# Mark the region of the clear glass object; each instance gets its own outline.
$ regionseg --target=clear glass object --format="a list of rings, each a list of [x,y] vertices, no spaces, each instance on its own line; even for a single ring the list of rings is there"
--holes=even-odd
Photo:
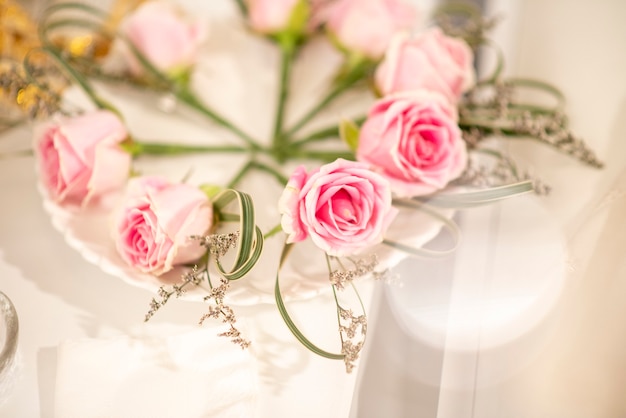
[[[17,348],[19,328],[18,317],[14,306],[9,298],[2,292],[0,292],[0,403],[1,405],[8,395],[14,379],[12,378],[15,371],[15,360]]]

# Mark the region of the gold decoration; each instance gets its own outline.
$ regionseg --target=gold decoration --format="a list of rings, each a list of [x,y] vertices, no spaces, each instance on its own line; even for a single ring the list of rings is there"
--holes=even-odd
[[[41,45],[38,36],[37,24],[18,2],[11,0],[0,0],[0,56],[3,61],[0,65],[0,110],[4,116],[3,121],[8,127],[25,116],[34,117],[47,117],[57,109],[58,95],[63,91],[67,84],[46,60],[44,54],[35,54],[28,60],[37,72],[45,75],[46,92],[27,79],[21,65],[28,53]],[[94,59],[102,58],[108,54],[111,41],[98,33],[83,33],[77,35],[59,34],[51,40],[54,44],[68,52],[72,57]],[[116,0],[110,18],[102,25],[106,30],[114,32],[125,15],[136,8],[144,0]]]
[[[32,49],[40,45],[37,35],[37,26],[25,10],[12,0],[0,0],[0,56],[6,59],[11,59],[21,62],[26,54]]]
[[[4,117],[1,122],[7,126],[0,125],[0,129],[11,126],[25,117],[43,117],[48,116],[55,111],[57,99],[54,94],[43,91],[34,84],[30,83],[25,76],[22,66],[23,60],[30,51],[40,46],[36,24],[26,11],[17,3],[11,0],[0,0],[0,55],[2,59],[0,66],[0,110]],[[41,59],[33,59],[32,64],[43,69],[46,63]],[[60,92],[64,84],[50,83],[55,86],[55,92]]]
[[[64,34],[55,36],[52,40],[56,46],[69,52],[72,57],[80,57],[94,59],[99,59],[105,57],[109,52],[111,45],[111,40],[99,33],[94,32],[71,36]],[[125,16],[137,8],[145,0],[116,0],[113,5],[107,19],[102,25],[103,33],[114,33]]]

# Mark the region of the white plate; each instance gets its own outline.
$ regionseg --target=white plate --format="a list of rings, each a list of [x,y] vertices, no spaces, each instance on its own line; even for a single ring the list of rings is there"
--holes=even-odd
[[[276,94],[279,56],[274,45],[242,29],[236,17],[222,16],[213,23],[211,37],[197,65],[193,78],[194,91],[214,109],[261,142],[267,143],[272,129]],[[98,86],[99,94],[120,109],[132,136],[142,140],[211,145],[242,143],[237,138],[182,105],[172,106],[171,97],[135,90],[127,86]],[[54,204],[44,194],[44,205],[57,229],[64,234],[67,243],[81,253],[85,259],[132,285],[155,291],[163,284],[180,280],[180,270],[160,278],[138,273],[124,263],[116,252],[110,235],[108,211],[72,211]],[[315,41],[301,53],[294,67],[291,88],[292,92],[287,113],[287,126],[320,99],[342,59],[327,42]],[[204,183],[225,185],[246,162],[246,155],[193,155],[180,157],[141,158],[133,167],[146,174],[163,175],[175,181],[186,177],[188,183],[198,185]],[[323,253],[308,242],[297,244],[281,272],[281,287],[286,299],[309,298],[329,288],[328,273]],[[245,305],[274,301],[273,288],[284,235],[279,234],[265,242],[263,254],[258,264],[247,277],[232,284],[229,295],[230,303]],[[266,232],[280,222],[276,204],[283,188],[272,178],[261,173],[244,181],[241,188],[253,196],[259,226]],[[421,246],[435,236],[442,224],[430,215],[413,211],[399,215],[390,232],[390,237]],[[373,100],[370,93],[345,95],[328,111],[318,117],[311,129],[328,126],[341,118],[364,114]],[[381,262],[381,268],[392,266],[406,256],[381,245],[374,250]],[[81,108],[92,106],[79,90],[69,90],[64,98],[69,104]],[[197,289],[186,294],[187,299],[199,299],[207,294]],[[291,163],[282,170],[287,177],[297,164]]]

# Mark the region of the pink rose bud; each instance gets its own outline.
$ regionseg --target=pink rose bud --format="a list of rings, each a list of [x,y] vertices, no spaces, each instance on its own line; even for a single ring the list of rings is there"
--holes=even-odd
[[[291,32],[297,34],[304,32],[308,16],[309,8],[308,1],[304,0],[247,0],[249,24],[252,29],[259,33],[272,35],[287,32]]]
[[[170,4],[155,2],[145,2],[124,20],[121,26],[121,31],[134,46],[154,67],[171,75],[177,75],[186,72],[196,61],[200,44],[206,37],[206,27],[198,22],[191,22]],[[138,76],[144,73],[141,63],[130,49],[122,43],[121,48],[126,59],[128,67],[131,73]]]
[[[333,39],[345,50],[363,55],[373,60],[377,60],[382,57],[394,34],[404,30],[408,29],[416,23],[416,12],[413,7],[401,0],[338,0],[330,4],[329,9],[325,12],[326,24],[327,29]]]
[[[50,197],[57,202],[78,205],[84,205],[110,191],[121,188],[128,178],[131,165],[131,156],[121,148],[120,143],[128,137],[126,129],[118,117],[113,112],[101,110],[70,118],[60,118],[54,122],[38,126],[35,130],[35,149],[41,181]]]
[[[439,28],[433,28],[411,39],[407,34],[398,35],[394,38],[375,74],[375,83],[377,88],[382,95],[398,92],[422,89],[437,91],[444,95],[452,102],[457,102],[463,93],[473,86],[475,82],[475,73],[473,65],[473,52],[463,39],[447,37]]]
[[[467,163],[467,155],[466,146],[457,123],[456,110],[442,94],[425,90],[392,95],[375,102],[369,112],[368,117],[361,129],[357,151],[357,160],[368,164],[390,181],[393,193],[401,197],[411,197],[429,194],[443,188],[462,173]]]
[[[339,159],[334,162],[323,166],[308,175],[302,166],[293,173],[279,201],[279,209],[282,216],[281,222],[283,229],[288,235],[287,242],[299,242],[310,236],[316,245],[330,255],[337,256],[351,255],[382,242],[384,234],[397,212],[392,206],[389,184],[382,176],[372,171],[365,164]]]
[[[198,188],[185,184],[173,184],[160,177],[145,176],[131,179],[128,184],[127,193],[114,219],[114,240],[118,252],[124,261],[141,272],[159,275],[172,269],[175,265],[191,262],[202,256],[206,250],[196,241],[189,237],[193,235],[204,235],[212,225],[212,206],[207,196]]]

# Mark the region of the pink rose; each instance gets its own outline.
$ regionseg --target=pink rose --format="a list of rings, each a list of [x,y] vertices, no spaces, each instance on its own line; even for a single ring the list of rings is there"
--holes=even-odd
[[[370,164],[391,182],[392,191],[399,196],[408,197],[429,194],[443,188],[462,173],[467,163],[467,155],[466,146],[457,123],[456,109],[441,94],[424,90],[388,96],[374,103],[360,132],[357,154],[357,160]]]
[[[473,86],[475,79],[475,74],[473,66],[473,53],[469,46],[461,39],[448,37],[438,28],[432,28],[413,38],[405,34],[396,36],[389,46],[384,59],[378,67],[375,76],[375,84],[380,93],[384,95],[397,92],[421,89],[426,89],[440,92],[453,102],[457,102],[463,93]]]
[[[129,175],[132,157],[120,147],[120,143],[126,139],[128,134],[120,119],[113,112],[100,110],[70,118],[61,118],[54,122],[39,126],[35,130],[35,144],[34,148],[38,162],[38,169],[42,182],[52,199],[59,203],[66,203],[84,205],[108,192],[122,187]]]
[[[121,26],[121,31],[127,38],[148,61],[159,70],[172,74],[178,74],[186,71],[195,63],[198,53],[198,49],[206,34],[205,26],[197,22],[190,22],[169,4],[154,2],[145,2],[126,18]],[[135,75],[142,75],[143,67],[130,49],[122,44],[121,48],[125,57],[130,71]]]
[[[288,237],[287,242],[298,242],[310,235],[314,243],[330,255],[341,256],[353,254],[361,250],[382,242],[384,233],[397,212],[392,206],[389,184],[382,176],[368,169],[366,165],[361,163],[339,159],[308,174],[303,167],[299,167],[291,177],[279,201],[279,210],[282,215],[281,224]]]
[[[414,8],[401,0],[338,0],[331,3],[325,13],[326,25],[327,29],[333,38],[346,50],[359,53],[375,61],[381,58],[394,34],[407,29],[416,23],[416,12]]]
[[[304,28],[305,18],[300,22],[292,22],[293,15],[297,7],[302,7],[307,4],[305,0],[247,0],[249,23],[252,29],[260,33],[269,34],[274,34],[282,32],[288,29],[293,24],[296,26],[300,25]],[[306,13],[301,17],[307,18]],[[295,30],[301,29],[296,27]]]
[[[197,188],[186,184],[173,184],[162,178],[148,176],[135,178],[129,181],[126,195],[121,207],[116,214],[114,229],[114,239],[117,250],[124,261],[141,272],[159,275],[172,269],[175,265],[194,261],[203,255],[206,250],[199,243],[188,238],[192,235],[204,235],[212,225],[212,206],[205,194]]]

